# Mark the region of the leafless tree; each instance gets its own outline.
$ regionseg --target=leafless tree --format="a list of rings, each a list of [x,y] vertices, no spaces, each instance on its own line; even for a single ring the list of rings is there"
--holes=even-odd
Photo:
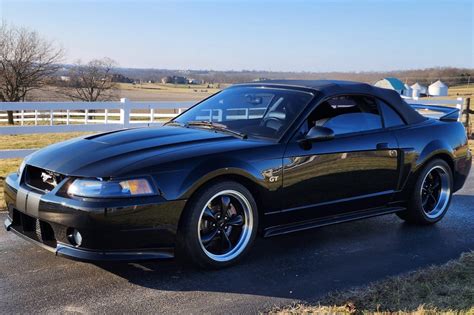
[[[0,101],[6,101],[15,102],[24,101],[28,93],[32,90],[40,88],[45,84],[45,80],[54,73],[61,67],[59,63],[62,59],[64,54],[63,49],[53,43],[42,38],[37,32],[24,28],[10,26],[4,22],[0,22]],[[13,115],[13,111],[8,111],[8,124],[14,124]]]
[[[113,75],[112,71],[116,66],[116,62],[109,58],[104,58],[102,59],[96,59],[84,64],[79,61],[70,69],[68,77],[69,81],[65,83],[65,87],[62,89],[62,93],[73,100],[88,101],[86,102],[105,101],[116,99],[118,96],[118,88],[117,83],[112,80]]]

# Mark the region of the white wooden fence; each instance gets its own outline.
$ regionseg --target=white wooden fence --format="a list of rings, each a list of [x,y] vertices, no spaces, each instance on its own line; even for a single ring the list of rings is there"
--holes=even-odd
[[[159,125],[177,115],[191,106],[194,102],[134,102],[122,98],[120,102],[0,102],[0,135],[11,135],[43,133],[102,131],[108,131],[125,128]],[[424,98],[422,99],[405,99],[408,103],[417,104],[451,106],[462,110],[464,99],[460,98],[453,100],[446,100],[434,98]],[[265,110],[261,108],[237,108],[231,116],[235,119],[243,117],[260,117]],[[11,158],[21,158],[35,151],[37,149],[16,149],[14,150],[0,150],[0,159]],[[224,113],[217,111],[210,111],[200,118],[207,119],[211,116],[217,120]],[[15,126],[7,126],[7,111],[14,111]],[[230,119],[229,114],[225,119]]]
[[[126,128],[159,125],[177,115],[194,104],[193,102],[133,102],[127,99],[122,99],[118,102],[0,102],[0,135],[11,135],[68,132],[108,131]],[[14,150],[0,150],[0,159],[9,158],[23,157],[35,151],[34,149],[16,149]],[[13,111],[15,126],[7,125],[7,111]]]

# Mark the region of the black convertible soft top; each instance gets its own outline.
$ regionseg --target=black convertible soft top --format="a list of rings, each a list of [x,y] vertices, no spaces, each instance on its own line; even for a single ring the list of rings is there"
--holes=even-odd
[[[420,114],[403,100],[397,92],[393,90],[376,87],[365,83],[349,81],[333,80],[263,80],[265,81],[254,82],[246,84],[247,85],[262,86],[260,85],[271,86],[275,86],[296,87],[314,90],[319,92],[322,98],[330,97],[342,94],[365,94],[374,96],[383,100],[392,106],[404,119],[409,124],[414,124],[426,120],[426,118]]]

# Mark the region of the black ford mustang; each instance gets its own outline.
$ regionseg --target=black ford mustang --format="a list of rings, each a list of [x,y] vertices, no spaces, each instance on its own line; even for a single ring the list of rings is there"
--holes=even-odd
[[[435,119],[426,118],[404,102],[396,92],[361,83],[338,81],[269,81],[232,86],[208,98],[161,127],[121,130],[75,139],[50,146],[27,157],[17,172],[6,178],[5,194],[9,212],[5,227],[61,255],[83,260],[132,260],[173,257],[176,253],[206,267],[222,267],[235,262],[249,250],[257,233],[269,236],[384,214],[395,213],[404,220],[420,224],[434,224],[445,215],[453,193],[463,186],[471,166],[471,157],[464,128],[457,120],[458,113],[453,111]]]

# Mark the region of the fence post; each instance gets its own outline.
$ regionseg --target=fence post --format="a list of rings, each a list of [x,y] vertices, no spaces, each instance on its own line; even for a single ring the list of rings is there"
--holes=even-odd
[[[87,126],[88,122],[89,114],[88,116],[89,110],[87,109],[85,109],[84,116],[84,124],[86,124]]]
[[[50,126],[53,126],[54,122],[54,114],[53,110],[50,110]]]
[[[465,97],[462,107],[462,113],[465,113],[465,119],[464,123],[467,131],[468,138],[471,138],[472,133],[471,132],[470,116],[471,112],[470,105],[470,99],[468,96],[466,99]]]
[[[122,105],[120,109],[120,123],[122,124],[123,128],[128,128],[130,124],[130,103],[129,99],[125,98],[121,98],[120,103],[121,101]]]
[[[108,124],[108,116],[109,112],[107,108],[106,107],[104,114],[104,120],[105,124]]]
[[[464,114],[465,114],[464,110],[464,106],[463,99],[459,97],[455,100],[457,101],[456,105],[455,105],[457,109],[458,109],[460,114],[459,113],[458,121],[464,124]]]
[[[153,123],[154,122],[155,110],[153,107],[150,109],[150,123]]]
[[[68,110],[70,109],[66,110],[66,125],[69,125],[70,123],[70,110]]]
[[[24,114],[24,110],[21,110],[21,126],[25,125],[24,124],[24,118],[25,120]]]

